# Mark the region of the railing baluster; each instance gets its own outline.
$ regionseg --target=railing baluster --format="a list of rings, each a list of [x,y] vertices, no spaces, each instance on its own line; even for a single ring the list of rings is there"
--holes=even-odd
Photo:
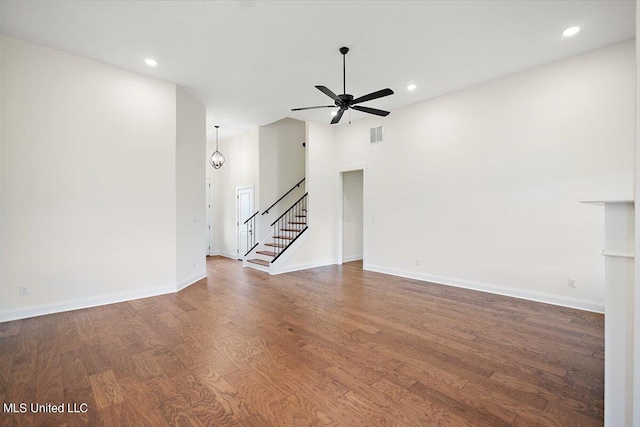
[[[307,215],[307,205],[308,193],[305,193],[302,197],[277,219],[271,225],[273,228],[274,243],[279,245],[275,247],[274,252],[276,255],[271,262],[275,262],[280,255],[308,228],[306,219]],[[276,240],[275,236],[281,237]],[[300,219],[297,215],[301,215]]]
[[[244,254],[245,258],[257,245],[255,241],[255,223],[256,217],[260,211],[256,211],[252,216],[245,220],[243,224],[246,228],[245,227],[247,245],[246,249],[247,249],[246,253]]]

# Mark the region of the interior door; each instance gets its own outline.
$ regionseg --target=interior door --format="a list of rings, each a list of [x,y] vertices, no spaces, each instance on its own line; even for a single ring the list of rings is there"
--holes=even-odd
[[[237,190],[237,211],[238,215],[237,219],[238,233],[238,259],[242,258],[249,248],[248,246],[253,230],[243,223],[253,214],[253,188],[242,188]]]
[[[211,219],[211,190],[210,179],[206,178],[206,211],[207,231],[206,229],[207,234],[206,243],[207,244],[206,253],[208,256],[211,255],[212,238]]]

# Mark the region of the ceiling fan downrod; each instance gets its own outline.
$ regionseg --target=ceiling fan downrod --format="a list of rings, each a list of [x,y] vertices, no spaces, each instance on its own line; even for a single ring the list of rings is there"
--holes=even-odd
[[[348,53],[349,49],[348,47],[341,47],[339,50],[340,52],[343,56],[343,94],[346,94],[346,54]]]

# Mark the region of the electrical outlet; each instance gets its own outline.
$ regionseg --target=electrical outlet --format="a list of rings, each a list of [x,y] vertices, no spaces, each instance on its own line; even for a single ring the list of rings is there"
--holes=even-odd
[[[568,286],[572,288],[576,288],[576,279],[574,278],[569,278],[568,281]]]
[[[19,295],[28,295],[29,293],[29,287],[27,286],[20,286],[19,289]]]
[[[415,265],[418,266],[420,266],[420,259],[416,259],[415,261]]]

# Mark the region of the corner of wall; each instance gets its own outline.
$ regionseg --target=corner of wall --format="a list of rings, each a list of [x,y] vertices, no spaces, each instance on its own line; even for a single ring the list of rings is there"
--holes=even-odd
[[[636,53],[635,57],[636,63],[636,105],[635,138],[635,187],[634,191],[635,203],[635,253],[636,251],[634,278],[635,283],[634,290],[634,306],[633,310],[634,324],[633,339],[634,339],[633,388],[633,395],[631,401],[633,402],[632,417],[634,426],[640,426],[640,264],[637,253],[640,248],[640,66],[640,43],[638,43],[637,35],[640,28],[640,0],[636,0]]]
[[[204,216],[204,204],[193,200],[205,195],[203,191],[184,191],[176,187],[177,175],[197,164],[198,181],[204,185],[203,153],[190,150],[178,160],[177,143],[182,134],[176,123],[185,119],[175,104],[187,95],[176,85],[76,55],[17,39],[1,36],[0,89],[2,93],[0,111],[22,111],[10,121],[3,113],[0,126],[2,151],[11,150],[11,164],[6,156],[0,159],[3,174],[0,192],[1,225],[0,248],[3,267],[0,271],[0,321],[4,321],[107,304],[175,292],[205,275],[204,244],[186,243],[190,248],[202,254],[202,263],[178,280],[176,264],[181,252],[177,250],[177,195],[186,194],[191,206],[198,206],[200,218]],[[52,149],[59,151],[64,168],[39,158]],[[26,206],[28,215],[17,215],[17,200],[32,199],[38,207]],[[17,296],[17,283],[29,284],[31,292],[26,296]],[[86,255],[97,243],[104,256],[91,257]],[[46,74],[23,73],[23,69],[48,69]],[[194,213],[183,215],[183,225],[191,226]],[[201,111],[199,118],[204,133],[204,107],[192,100]],[[33,253],[41,254],[43,260],[34,270]],[[31,131],[36,120],[36,128],[49,136],[43,139]],[[21,231],[29,228],[39,229],[28,237]],[[8,256],[7,247],[21,247]],[[31,164],[42,164],[37,168],[22,167]],[[96,132],[95,123],[100,123],[100,132]],[[29,147],[29,156],[21,150]],[[78,186],[79,180],[89,185]],[[96,159],[105,164],[96,166]],[[204,239],[204,230],[197,233]]]
[[[177,288],[181,289],[199,279],[202,274],[197,272],[206,271],[206,237],[207,233],[206,214],[206,167],[202,160],[206,155],[206,109],[202,104],[178,86],[176,86],[176,133],[175,142],[176,150],[175,163],[176,191],[175,195],[176,229],[176,278]]]

